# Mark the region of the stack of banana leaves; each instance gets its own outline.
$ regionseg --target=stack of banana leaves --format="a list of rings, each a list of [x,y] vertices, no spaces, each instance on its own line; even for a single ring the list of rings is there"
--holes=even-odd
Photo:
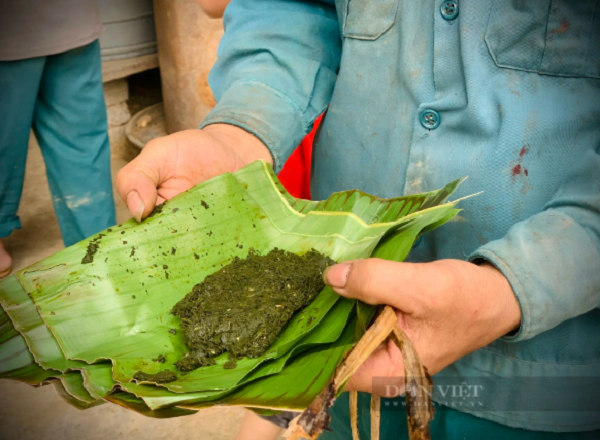
[[[314,249],[337,262],[372,256],[397,261],[403,260],[420,235],[449,221],[457,214],[456,203],[446,201],[461,181],[456,181],[437,191],[392,199],[380,199],[356,190],[336,193],[323,202],[294,199],[282,186],[269,166],[259,160],[232,174],[226,174],[204,182],[161,205],[139,224],[132,220],[106,230],[26,268],[0,281],[0,377],[25,382],[34,386],[53,384],[61,397],[81,410],[109,401],[150,417],[178,417],[215,405],[237,405],[252,408],[261,413],[305,409],[319,393],[372,320],[376,308],[337,295],[327,286],[309,304],[295,313],[262,356],[237,358],[235,365],[223,368],[230,358],[226,352],[214,357],[213,364],[183,372],[174,364],[188,352],[179,318],[171,313],[174,306],[209,275],[252,252],[264,255],[275,248],[302,255]],[[167,381],[154,380],[152,375],[166,371],[172,377]]]

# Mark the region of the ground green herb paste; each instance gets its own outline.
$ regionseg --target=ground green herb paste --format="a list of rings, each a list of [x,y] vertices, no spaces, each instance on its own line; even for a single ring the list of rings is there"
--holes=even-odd
[[[86,255],[82,258],[81,264],[88,264],[93,262],[94,254],[98,251],[99,247],[98,243],[94,241],[93,241],[88,244]]]
[[[164,370],[160,372],[155,374],[150,374],[139,371],[134,374],[133,378],[138,381],[150,382],[159,383],[167,383],[172,382],[177,380],[177,375],[173,372],[169,370]]]
[[[156,215],[157,214],[161,213],[163,209],[166,202],[163,202],[162,204],[156,205],[148,215],[146,218],[147,219],[152,217]]]
[[[314,249],[301,256],[275,248],[263,257],[251,250],[246,260],[235,258],[230,264],[210,275],[201,283],[196,285],[188,295],[173,307],[172,313],[180,318],[186,344],[190,351],[175,365],[185,372],[204,365],[218,355],[227,351],[231,360],[243,357],[256,358],[261,356],[274,341],[282,329],[296,311],[310,303],[324,287],[322,275],[325,268],[335,262]],[[233,360],[228,368],[236,366]]]
[[[81,264],[89,264],[93,262],[94,256],[98,250],[99,248],[99,243],[102,237],[103,237],[107,234],[101,233],[99,235],[92,240],[90,242],[88,245],[86,254],[83,258],[81,262]]]

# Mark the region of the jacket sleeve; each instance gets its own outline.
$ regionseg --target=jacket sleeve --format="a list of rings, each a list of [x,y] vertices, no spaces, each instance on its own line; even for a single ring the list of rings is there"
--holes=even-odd
[[[509,341],[519,341],[531,338],[558,325],[566,320],[588,312],[600,305],[600,151],[589,150],[573,167],[557,193],[545,206],[543,211],[513,226],[503,238],[484,245],[470,256],[471,261],[484,259],[496,266],[508,279],[520,303],[522,314],[521,329],[515,334],[504,338]]]
[[[277,173],[305,135],[311,130],[314,120],[323,112],[330,101],[341,57],[341,42],[334,0],[301,0],[297,1],[281,0],[233,0],[226,9],[224,19],[225,33],[219,48],[218,59],[209,76],[209,82],[218,103],[202,123],[201,127],[217,123],[225,123],[238,126],[252,133],[264,142],[273,156],[275,170]]]

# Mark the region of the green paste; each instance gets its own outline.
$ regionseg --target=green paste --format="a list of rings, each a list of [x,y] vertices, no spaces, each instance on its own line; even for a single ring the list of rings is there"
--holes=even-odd
[[[282,329],[297,310],[309,304],[325,286],[321,276],[326,267],[334,263],[331,259],[316,251],[312,250],[301,256],[275,248],[266,255],[261,256],[251,249],[246,259],[235,258],[230,264],[210,275],[201,283],[196,285],[188,295],[174,306],[172,313],[181,319],[181,327],[189,352],[175,365],[181,370],[188,371],[214,362],[213,358],[224,352],[229,352],[228,368],[235,368],[235,359],[242,357],[256,358],[261,356],[274,341]]]
[[[82,259],[81,264],[88,264],[92,263],[94,259],[94,255],[95,255],[99,248],[99,243],[102,237],[103,237],[107,234],[101,233],[97,236],[97,237],[90,241],[88,245],[86,254]]]
[[[165,355],[160,355],[156,358],[151,360],[154,362],[161,363],[165,363],[166,361],[167,360]]]
[[[166,202],[166,201],[158,205],[156,205],[148,215],[146,218],[147,219],[152,217],[162,212],[163,209]]]
[[[158,383],[167,383],[172,382],[177,380],[177,375],[173,372],[167,369],[155,374],[150,374],[139,371],[134,374],[133,378],[138,381]]]

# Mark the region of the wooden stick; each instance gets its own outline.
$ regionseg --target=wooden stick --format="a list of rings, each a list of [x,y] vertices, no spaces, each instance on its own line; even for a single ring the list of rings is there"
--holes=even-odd
[[[350,418],[351,427],[353,440],[360,440],[359,432],[358,427],[358,391],[351,391],[349,396]]]
[[[293,420],[285,434],[286,440],[297,440],[302,439],[315,440],[323,430],[328,428],[330,418],[328,412],[329,407],[333,404],[337,392],[378,346],[385,340],[396,325],[397,318],[392,308],[386,306],[382,312],[351,351],[343,362],[337,368],[334,377],[303,413]]]
[[[409,338],[403,330],[396,326],[389,336],[399,348],[402,354],[404,363],[405,387],[405,397],[410,440],[431,440],[429,422],[433,419],[434,409],[431,400],[432,381],[426,369],[421,363],[418,354]]]
[[[404,362],[407,416],[410,440],[430,440],[429,422],[433,417],[434,411],[431,402],[432,381],[425,367],[421,364],[417,353],[409,338],[397,325],[397,317],[393,307],[386,306],[349,354],[336,370],[334,377],[303,413],[291,422],[290,426],[285,434],[286,440],[297,440],[301,439],[314,440],[319,436],[323,429],[327,429],[330,421],[328,410],[332,404],[338,391],[382,342],[389,338],[397,345],[402,353]],[[375,404],[372,396],[371,406],[372,436],[376,425],[377,437],[371,437],[376,440],[379,436],[380,416],[380,401],[378,397]],[[356,428],[352,426],[353,440],[359,440],[355,435],[355,431],[358,437],[357,411],[352,410],[353,401],[357,405],[357,400],[351,396],[351,425],[352,423],[352,414],[356,414]],[[372,411],[375,405],[377,409],[375,416]],[[378,418],[377,423],[373,423],[374,417]]]
[[[370,413],[371,419],[371,440],[380,440],[380,420],[381,419],[380,408],[381,401],[379,396],[372,394],[371,397]]]
[[[334,379],[334,383],[336,390],[341,388],[347,381],[382,342],[387,339],[390,334],[397,324],[397,317],[392,307],[386,306],[373,324],[366,332],[336,371]]]

